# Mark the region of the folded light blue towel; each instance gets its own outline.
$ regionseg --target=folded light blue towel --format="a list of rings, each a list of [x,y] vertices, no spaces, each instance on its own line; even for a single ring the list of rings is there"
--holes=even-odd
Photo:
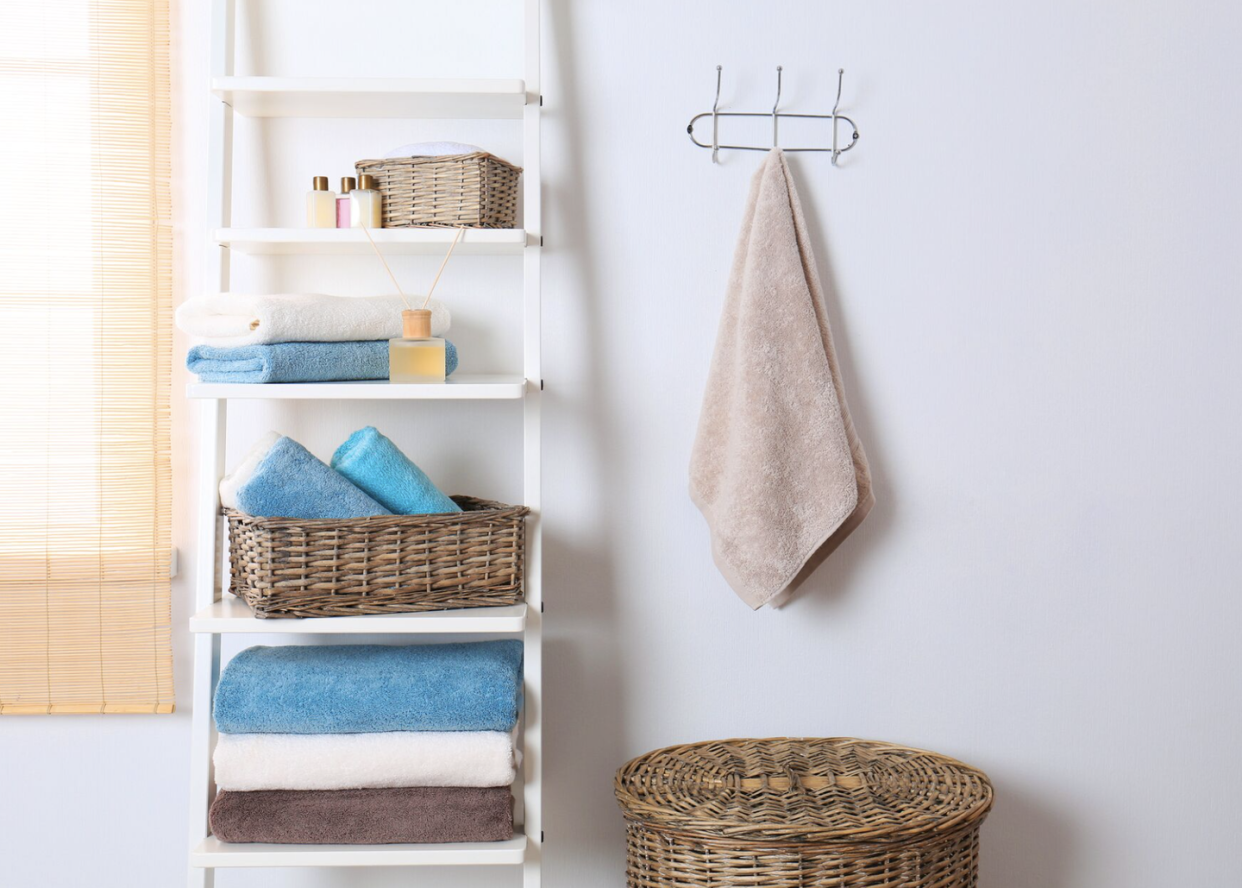
[[[187,357],[187,368],[205,383],[282,383],[387,379],[389,375],[388,340],[340,342],[293,342],[224,348],[200,345],[191,348]],[[450,376],[459,364],[456,346],[446,340],[446,373]]]
[[[392,441],[371,426],[355,431],[336,451],[331,458],[331,467],[396,515],[460,512],[461,508],[435,486],[423,471],[403,454]]]
[[[297,645],[247,648],[231,660],[222,673],[215,696],[214,713],[218,729],[224,733],[277,733],[310,734],[409,731],[509,731],[515,726],[521,702],[522,644],[517,639],[495,641],[406,646],[364,645]]]
[[[348,480],[318,459],[301,445],[286,436],[282,436],[270,448],[247,481],[236,492],[236,502],[238,509],[250,515],[266,517],[315,518],[356,518],[391,513]]]

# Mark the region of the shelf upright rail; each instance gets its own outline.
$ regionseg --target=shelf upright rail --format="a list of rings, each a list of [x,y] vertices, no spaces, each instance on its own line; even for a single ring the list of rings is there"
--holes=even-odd
[[[204,399],[200,406],[197,546],[195,584],[195,611],[211,606],[217,598],[222,571],[222,549],[219,545],[220,511],[218,484],[224,472],[227,402],[222,399]],[[211,707],[220,670],[221,638],[216,634],[194,635],[191,776],[189,826],[191,850],[209,836],[208,810],[215,786],[211,759],[216,736]],[[231,226],[234,110],[228,103],[214,100],[210,103],[207,182],[207,232]],[[233,75],[236,0],[212,0],[210,62],[212,78]],[[230,251],[208,238],[203,279],[204,294],[228,292],[230,283]],[[213,888],[215,881],[213,868],[189,868],[188,888]]]
[[[525,686],[524,702],[522,815],[528,843],[523,868],[523,888],[539,888],[541,880],[542,841],[542,633],[543,611],[542,565],[542,421],[541,256],[543,243],[541,177],[541,0],[524,0],[525,48],[524,59],[527,94],[523,117],[524,217],[527,239],[523,257],[523,363],[528,391],[523,403],[523,501],[531,510],[527,554],[527,616],[524,658]]]

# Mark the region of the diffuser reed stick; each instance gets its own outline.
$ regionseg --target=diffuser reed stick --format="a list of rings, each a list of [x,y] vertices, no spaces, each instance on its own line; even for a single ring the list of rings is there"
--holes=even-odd
[[[407,309],[411,308],[409,301],[397,280],[381,251],[371,235],[368,226],[360,226],[384,267],[402,299]],[[464,227],[459,227],[430,287],[421,308],[426,309],[432,294],[449,260],[465,229]]]
[[[445,267],[464,231],[464,227],[459,227],[456,234],[428,291],[422,307],[425,309]]]
[[[388,264],[385,258],[371,235],[368,226],[361,226],[367,238],[384,267],[402,299],[407,309],[411,308],[409,301]]]

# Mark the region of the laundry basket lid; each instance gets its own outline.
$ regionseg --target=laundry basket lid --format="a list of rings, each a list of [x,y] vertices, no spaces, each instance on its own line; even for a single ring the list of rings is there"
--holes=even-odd
[[[846,738],[773,738],[724,740],[671,747],[650,752],[627,763],[617,773],[614,790],[627,818],[673,831],[741,840],[796,842],[896,841],[932,833],[949,833],[983,820],[992,804],[992,787],[984,772],[939,754],[881,742]]]

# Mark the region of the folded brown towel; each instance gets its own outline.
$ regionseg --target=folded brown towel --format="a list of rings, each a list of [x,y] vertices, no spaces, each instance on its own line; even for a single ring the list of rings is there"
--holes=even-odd
[[[478,842],[501,841],[513,838],[512,797],[509,787],[471,788],[417,787],[409,788],[298,791],[288,790],[218,792],[209,812],[213,835],[224,842],[296,844],[376,844]]]

